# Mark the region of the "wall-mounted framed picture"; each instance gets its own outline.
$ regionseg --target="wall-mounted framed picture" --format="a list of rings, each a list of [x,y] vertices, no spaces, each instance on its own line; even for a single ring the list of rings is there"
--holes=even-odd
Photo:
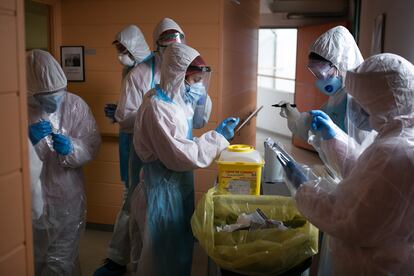
[[[66,75],[68,81],[75,82],[85,82],[84,57],[84,46],[60,46],[61,61],[61,65],[63,70]]]
[[[372,34],[371,49],[371,55],[373,55],[383,53],[384,49],[385,23],[385,14],[383,13],[384,14],[380,14],[375,18],[374,25]]]

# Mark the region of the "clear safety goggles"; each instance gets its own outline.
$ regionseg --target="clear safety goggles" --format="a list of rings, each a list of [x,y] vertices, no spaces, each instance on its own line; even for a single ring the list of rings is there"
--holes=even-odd
[[[312,74],[318,79],[323,80],[325,80],[337,74],[337,70],[336,68],[332,63],[324,61],[310,60],[307,67]]]
[[[173,43],[185,43],[184,35],[178,32],[174,33],[166,34],[160,36],[160,37],[157,41],[157,45],[161,47],[165,47]]]

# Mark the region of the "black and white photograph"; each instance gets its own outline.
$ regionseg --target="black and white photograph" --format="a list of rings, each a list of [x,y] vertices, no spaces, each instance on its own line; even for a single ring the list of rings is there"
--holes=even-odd
[[[61,46],[61,62],[62,68],[66,76],[68,81],[81,82],[85,81],[84,60],[84,46]]]

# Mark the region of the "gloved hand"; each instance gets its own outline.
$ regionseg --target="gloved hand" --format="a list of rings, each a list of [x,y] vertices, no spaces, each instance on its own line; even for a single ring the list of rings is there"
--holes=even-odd
[[[56,134],[52,133],[53,147],[56,152],[62,155],[67,155],[73,151],[73,146],[71,141],[68,137],[61,134]]]
[[[112,123],[116,123],[115,114],[117,108],[117,104],[106,104],[104,108],[105,116],[112,120]]]
[[[312,121],[311,126],[312,130],[319,132],[321,132],[321,135],[324,140],[328,140],[334,138],[336,135],[335,127],[334,129],[335,124],[330,118],[327,114],[320,110],[313,110],[308,113],[312,116]]]
[[[290,182],[294,185],[296,189],[302,184],[307,181],[308,181],[308,178],[303,172],[297,163],[293,161],[287,161],[286,165],[283,166],[286,176]]]
[[[52,133],[52,126],[50,122],[49,121],[41,120],[40,122],[32,124],[29,127],[29,137],[33,145],[35,145],[42,139]]]
[[[282,101],[277,104],[281,105],[285,105],[285,107],[281,107],[280,116],[284,118],[287,118],[287,122],[289,130],[291,130],[293,134],[296,134],[297,130],[296,123],[300,118],[300,113],[296,107],[292,107],[289,102],[285,101]]]
[[[224,136],[228,141],[234,137],[234,131],[235,127],[239,124],[240,120],[240,118],[229,117],[229,118],[224,119],[215,130],[217,132]]]

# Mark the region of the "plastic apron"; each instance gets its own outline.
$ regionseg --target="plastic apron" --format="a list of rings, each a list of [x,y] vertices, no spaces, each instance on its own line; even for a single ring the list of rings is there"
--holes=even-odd
[[[337,103],[331,105],[325,104],[321,109],[331,118],[333,122],[345,132],[347,132],[346,122],[347,106],[348,98],[345,92],[341,97]],[[318,269],[318,276],[332,275],[333,271],[332,266],[332,257],[329,249],[330,237],[325,233],[321,232],[321,246],[319,262]]]
[[[182,172],[178,172],[168,169],[161,161],[157,160],[149,163],[144,163],[143,167],[144,175],[144,191],[147,203],[145,218],[146,224],[146,231],[137,275],[176,275],[185,276],[191,274],[192,257],[193,247],[193,238],[190,221],[194,210],[194,180],[192,171]],[[157,97],[161,100],[167,100],[171,101],[158,86],[156,87]],[[192,139],[190,130],[187,139]]]

